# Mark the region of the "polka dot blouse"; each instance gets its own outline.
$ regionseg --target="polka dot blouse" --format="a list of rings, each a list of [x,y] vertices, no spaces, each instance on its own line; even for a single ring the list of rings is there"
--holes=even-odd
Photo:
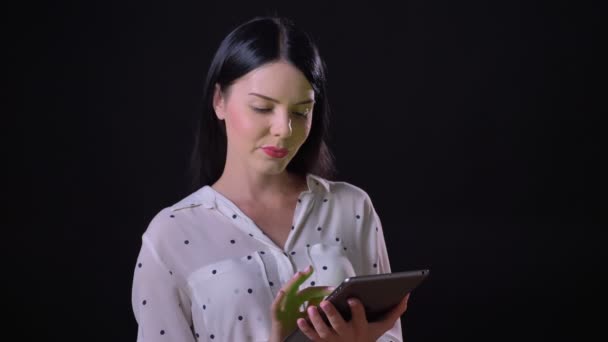
[[[270,329],[270,306],[280,288],[299,270],[303,270],[311,263],[316,270],[300,289],[312,286],[337,286],[348,276],[387,273],[391,271],[381,224],[367,192],[347,182],[333,182],[309,173],[307,177],[308,190],[300,194],[284,249],[280,248],[257,227],[236,205],[209,186],[203,187],[172,206],[163,209],[153,218],[143,235],[141,247],[135,266],[132,288],[132,305],[138,326],[137,342],[172,341],[268,341]],[[394,326],[377,341],[402,341],[401,323],[398,319]]]

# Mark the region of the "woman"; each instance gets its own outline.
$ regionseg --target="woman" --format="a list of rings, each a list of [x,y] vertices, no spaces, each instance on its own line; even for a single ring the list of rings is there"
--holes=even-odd
[[[390,265],[380,222],[369,197],[363,190],[345,182],[330,181],[333,170],[332,159],[324,140],[327,134],[328,114],[324,65],[312,40],[287,20],[279,18],[256,18],[238,27],[225,38],[213,59],[206,81],[204,104],[194,157],[198,178],[195,192],[156,215],[143,235],[141,248],[134,273],[132,303],[138,326],[138,341],[263,341],[280,342],[296,328],[313,341],[402,341],[400,317],[406,310],[407,297],[381,321],[368,323],[361,303],[356,301],[352,307],[353,319],[346,323],[330,304],[321,300],[348,276],[390,272]],[[319,316],[318,309],[326,312],[330,324],[326,324]]]

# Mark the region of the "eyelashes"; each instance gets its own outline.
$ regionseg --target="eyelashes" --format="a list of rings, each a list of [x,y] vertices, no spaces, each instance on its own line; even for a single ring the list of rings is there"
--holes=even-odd
[[[272,108],[265,108],[251,107],[255,112],[264,114],[272,111]],[[305,118],[308,116],[308,115],[308,111],[304,113],[300,112],[294,112],[292,113]]]
[[[259,113],[267,113],[271,111],[273,109],[266,108],[262,108],[252,107],[253,110]]]

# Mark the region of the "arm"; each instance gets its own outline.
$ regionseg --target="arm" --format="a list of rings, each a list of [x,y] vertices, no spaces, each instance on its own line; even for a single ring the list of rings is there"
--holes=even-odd
[[[363,227],[362,231],[367,238],[368,245],[364,246],[366,260],[363,261],[364,274],[371,274],[390,273],[391,269],[389,257],[383,232],[381,221],[374,208],[371,200],[368,196],[365,201],[363,221]],[[377,340],[379,342],[399,342],[403,341],[402,332],[401,321],[397,320],[392,328],[390,329]]]
[[[137,342],[176,341],[195,342],[194,332],[191,328],[192,324],[189,299],[177,285],[175,277],[161,261],[152,244],[143,236],[142,245],[134,272],[132,292],[132,306],[138,326]]]

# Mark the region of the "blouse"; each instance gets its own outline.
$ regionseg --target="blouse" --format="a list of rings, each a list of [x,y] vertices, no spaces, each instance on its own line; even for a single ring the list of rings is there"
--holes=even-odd
[[[299,289],[311,286],[338,286],[346,277],[391,272],[389,260],[381,223],[368,194],[363,190],[346,182],[331,181],[309,173],[306,178],[308,189],[299,194],[290,231],[283,249],[276,245],[260,228],[231,201],[209,186],[204,186],[175,204],[159,211],[151,221],[142,235],[141,246],[134,270],[132,288],[132,306],[138,327],[137,342],[184,341],[268,341],[271,327],[270,307],[279,290],[298,271],[302,271],[309,265],[313,265],[315,271]],[[379,338],[381,342],[402,341],[401,324],[399,318],[392,328]]]

